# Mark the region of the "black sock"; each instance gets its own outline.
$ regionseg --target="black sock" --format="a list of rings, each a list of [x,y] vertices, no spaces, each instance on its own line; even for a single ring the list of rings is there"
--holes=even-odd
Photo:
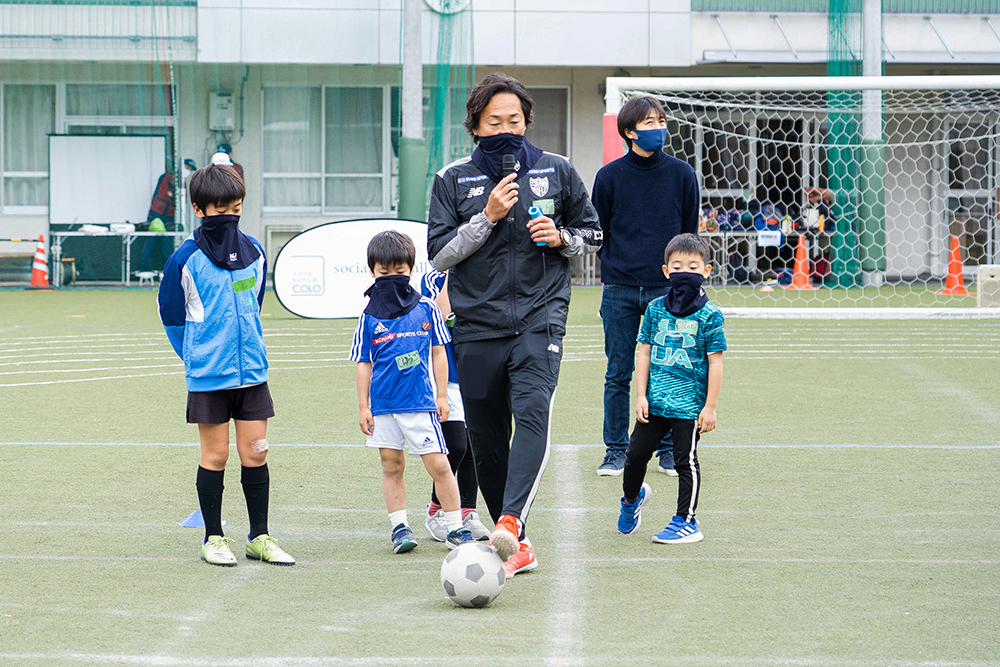
[[[250,525],[250,532],[248,537],[251,541],[260,535],[268,532],[267,523],[269,496],[269,474],[267,464],[257,467],[242,467],[241,481],[246,501]]]
[[[224,471],[212,471],[199,466],[197,471],[196,486],[199,502],[205,525],[205,539],[212,535],[224,535],[222,528],[221,509],[222,500]]]

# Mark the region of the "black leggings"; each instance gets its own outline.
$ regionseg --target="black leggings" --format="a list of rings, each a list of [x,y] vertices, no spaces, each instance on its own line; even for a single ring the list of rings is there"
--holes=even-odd
[[[478,485],[475,464],[471,448],[469,445],[465,421],[449,421],[441,424],[442,431],[448,451],[448,457],[452,472],[457,475],[457,481],[460,493],[461,509],[475,509],[477,505]],[[440,504],[432,483],[432,492],[431,499],[433,504]]]
[[[690,523],[695,515],[701,484],[700,468],[697,457],[697,442],[700,435],[697,429],[697,421],[668,418],[650,414],[648,423],[637,422],[631,436],[627,450],[623,479],[623,494],[626,500],[634,502],[638,496],[645,476],[647,464],[667,433],[672,434],[675,471],[678,475],[678,498],[676,514]]]

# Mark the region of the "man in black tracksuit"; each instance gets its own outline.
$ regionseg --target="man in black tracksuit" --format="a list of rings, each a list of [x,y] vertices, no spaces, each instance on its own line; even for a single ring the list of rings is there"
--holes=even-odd
[[[599,220],[582,181],[566,157],[541,152],[523,138],[531,119],[533,101],[519,81],[502,75],[490,75],[469,92],[465,125],[479,145],[471,156],[446,166],[435,177],[429,214],[428,255],[437,271],[449,270],[449,296],[456,318],[453,330],[460,384],[481,491],[496,525],[490,541],[505,562],[508,577],[537,567],[534,551],[524,534],[525,523],[548,457],[550,417],[557,382],[571,290],[569,257],[598,251],[602,239]],[[513,156],[513,172],[504,177],[503,155]],[[543,213],[532,220],[527,210],[534,205]]]

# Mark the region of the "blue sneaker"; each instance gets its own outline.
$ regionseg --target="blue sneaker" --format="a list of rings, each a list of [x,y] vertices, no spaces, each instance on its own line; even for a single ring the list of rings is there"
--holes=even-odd
[[[464,526],[448,532],[446,539],[446,543],[449,549],[454,549],[463,544],[477,542],[469,529]]]
[[[649,485],[644,482],[641,487],[638,497],[634,503],[627,503],[623,497],[621,500],[621,509],[617,527],[619,532],[623,534],[630,534],[636,531],[641,523],[641,511],[643,506],[648,500],[651,493],[651,489]]]
[[[417,542],[410,527],[405,524],[400,523],[393,529],[391,538],[393,545],[393,549],[394,553],[403,553],[412,550],[417,546]]]
[[[693,519],[690,523],[684,520],[681,516],[675,515],[671,523],[666,526],[663,531],[653,536],[652,541],[656,543],[667,544],[673,544],[692,543],[701,541],[704,537],[699,528],[697,519]]]

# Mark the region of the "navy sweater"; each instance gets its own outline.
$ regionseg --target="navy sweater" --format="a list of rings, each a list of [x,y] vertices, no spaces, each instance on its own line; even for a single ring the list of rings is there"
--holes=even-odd
[[[670,239],[681,233],[697,233],[700,198],[695,171],[687,163],[658,151],[647,159],[630,150],[626,155],[604,166],[596,176],[592,197],[604,235],[604,244],[599,253],[601,260],[601,278],[603,283],[642,286],[664,286],[668,284],[661,267],[664,263],[663,252]]]

